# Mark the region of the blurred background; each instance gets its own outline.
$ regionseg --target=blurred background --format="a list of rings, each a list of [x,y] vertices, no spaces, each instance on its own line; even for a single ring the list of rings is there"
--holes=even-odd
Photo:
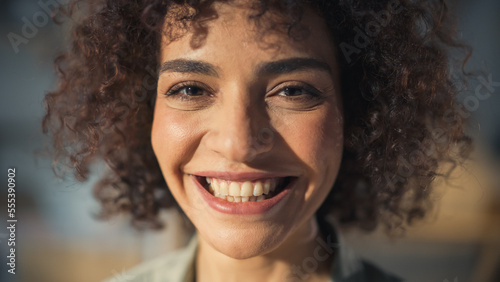
[[[118,218],[105,222],[93,219],[99,207],[90,195],[96,176],[86,183],[80,183],[71,178],[57,179],[52,172],[50,159],[36,156],[36,151],[42,149],[48,140],[41,134],[40,124],[44,111],[42,100],[45,93],[56,86],[52,66],[53,57],[64,49],[64,30],[69,24],[58,26],[47,19],[53,5],[40,5],[38,1],[16,0],[3,0],[0,12],[0,85],[1,89],[0,116],[0,166],[2,186],[0,193],[0,281],[97,281],[114,275],[117,281],[129,281],[123,271],[141,262],[183,245],[187,239],[180,231],[180,219],[174,211],[162,214],[170,223],[170,228],[162,232],[141,234],[131,229],[127,218]],[[455,171],[449,181],[440,183],[433,196],[439,203],[427,220],[407,230],[406,236],[396,239],[389,239],[381,232],[365,235],[355,231],[343,230],[344,236],[356,252],[410,281],[443,282],[450,281],[500,282],[500,52],[500,0],[465,1],[457,0],[452,2],[459,17],[459,33],[475,50],[468,69],[480,69],[491,82],[489,90],[492,95],[472,105],[472,115],[468,118],[470,134],[476,139],[476,151],[473,160]],[[16,276],[7,273],[8,238],[7,221],[7,168],[16,168]],[[470,82],[469,89],[474,89],[482,82],[478,77]],[[27,21],[35,24],[32,29],[22,30]],[[42,0],[43,4],[57,1]],[[11,34],[24,35],[22,39]],[[93,170],[99,171],[99,163]],[[19,43],[13,45],[11,39]]]

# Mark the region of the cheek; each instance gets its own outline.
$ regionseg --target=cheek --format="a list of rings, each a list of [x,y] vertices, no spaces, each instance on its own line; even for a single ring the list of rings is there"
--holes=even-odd
[[[186,119],[183,115],[176,111],[167,109],[163,107],[159,108],[157,107],[155,111],[151,135],[152,137],[152,147],[165,177],[167,178],[175,167],[179,168],[179,167],[183,162],[183,160],[189,153],[192,142],[189,141],[193,139],[193,128],[194,128],[189,119]]]
[[[291,145],[292,149],[303,162],[311,169],[311,173],[319,177],[323,174],[329,171],[338,169],[342,155],[343,141],[343,122],[341,113],[337,107],[327,108],[323,111],[315,113],[305,117],[301,117],[294,120],[287,134],[289,140],[286,142]]]

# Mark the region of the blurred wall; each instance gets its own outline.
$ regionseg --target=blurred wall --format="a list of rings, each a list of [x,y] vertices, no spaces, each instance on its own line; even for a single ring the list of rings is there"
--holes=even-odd
[[[64,28],[70,25],[56,26],[47,19],[47,7],[39,5],[38,1],[16,0],[4,0],[0,14],[0,80],[2,100],[0,104],[0,164],[3,182],[7,183],[7,168],[16,168],[17,234],[17,281],[80,281],[94,281],[112,275],[116,275],[145,258],[149,258],[176,247],[183,243],[184,238],[173,228],[168,232],[156,234],[138,234],[129,227],[127,219],[117,219],[111,222],[97,222],[93,218],[98,206],[91,197],[90,191],[95,177],[87,183],[79,183],[68,177],[63,180],[54,178],[49,159],[35,157],[36,150],[42,149],[47,140],[41,133],[40,124],[44,111],[42,102],[44,94],[54,88],[55,83],[52,68],[52,60],[64,47]],[[454,234],[449,234],[438,240],[440,232],[427,238],[417,232],[413,239],[396,245],[388,243],[381,249],[374,248],[374,242],[386,241],[369,237],[362,240],[358,238],[359,251],[383,263],[405,277],[417,277],[419,272],[426,271],[422,277],[436,281],[452,280],[455,276],[461,277],[460,281],[468,281],[475,272],[481,259],[482,239],[455,242],[451,246],[441,243]],[[460,17],[459,31],[474,48],[474,55],[469,65],[470,69],[480,69],[496,83],[500,81],[500,0],[482,0],[478,1],[457,1],[455,8]],[[469,120],[471,133],[478,141],[477,147],[483,152],[490,168],[500,168],[500,86],[496,84],[493,95],[486,100],[481,100]],[[7,281],[13,277],[6,273],[7,233],[0,225],[1,281]],[[12,33],[22,35],[26,21],[37,23],[36,30],[26,30],[30,36],[18,44],[12,44],[8,36]],[[6,221],[6,190],[1,190],[0,195],[0,217],[2,226]],[[492,185],[486,188],[499,195],[498,186]],[[164,215],[172,220],[179,220],[174,213]],[[467,203],[468,193],[457,198]],[[471,89],[482,82],[478,79],[471,84]],[[435,249],[441,246],[434,254],[421,250]],[[428,267],[429,258],[434,258],[433,267]],[[449,261],[451,256],[460,257],[459,261]],[[161,244],[166,241],[177,242],[179,244]],[[458,226],[464,223],[457,221]]]

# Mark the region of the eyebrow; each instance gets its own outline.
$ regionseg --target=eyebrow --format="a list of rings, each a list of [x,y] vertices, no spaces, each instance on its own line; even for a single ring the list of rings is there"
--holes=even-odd
[[[201,61],[181,59],[177,59],[175,60],[163,62],[159,70],[159,76],[164,72],[192,73],[195,73],[205,75],[219,77],[215,67],[208,63]]]
[[[325,62],[312,58],[290,58],[281,60],[270,62],[260,64],[257,68],[257,74],[267,76],[277,75],[290,73],[292,72],[313,69],[325,71],[332,73],[330,66]],[[165,72],[194,73],[210,76],[218,77],[217,68],[211,64],[206,62],[194,60],[180,59],[163,62],[159,70],[159,75]]]
[[[289,73],[299,71],[313,69],[325,71],[332,73],[330,66],[325,62],[312,58],[291,58],[287,59],[271,62],[261,64],[258,68],[258,72],[260,75],[269,76]]]

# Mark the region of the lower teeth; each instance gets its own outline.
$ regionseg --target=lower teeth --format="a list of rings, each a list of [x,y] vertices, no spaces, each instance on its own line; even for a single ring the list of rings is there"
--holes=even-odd
[[[212,193],[213,195],[221,199],[225,200],[229,202],[257,202],[262,201],[271,197],[270,195],[250,196],[251,197],[234,196],[230,196],[217,194],[213,194],[213,191]]]

